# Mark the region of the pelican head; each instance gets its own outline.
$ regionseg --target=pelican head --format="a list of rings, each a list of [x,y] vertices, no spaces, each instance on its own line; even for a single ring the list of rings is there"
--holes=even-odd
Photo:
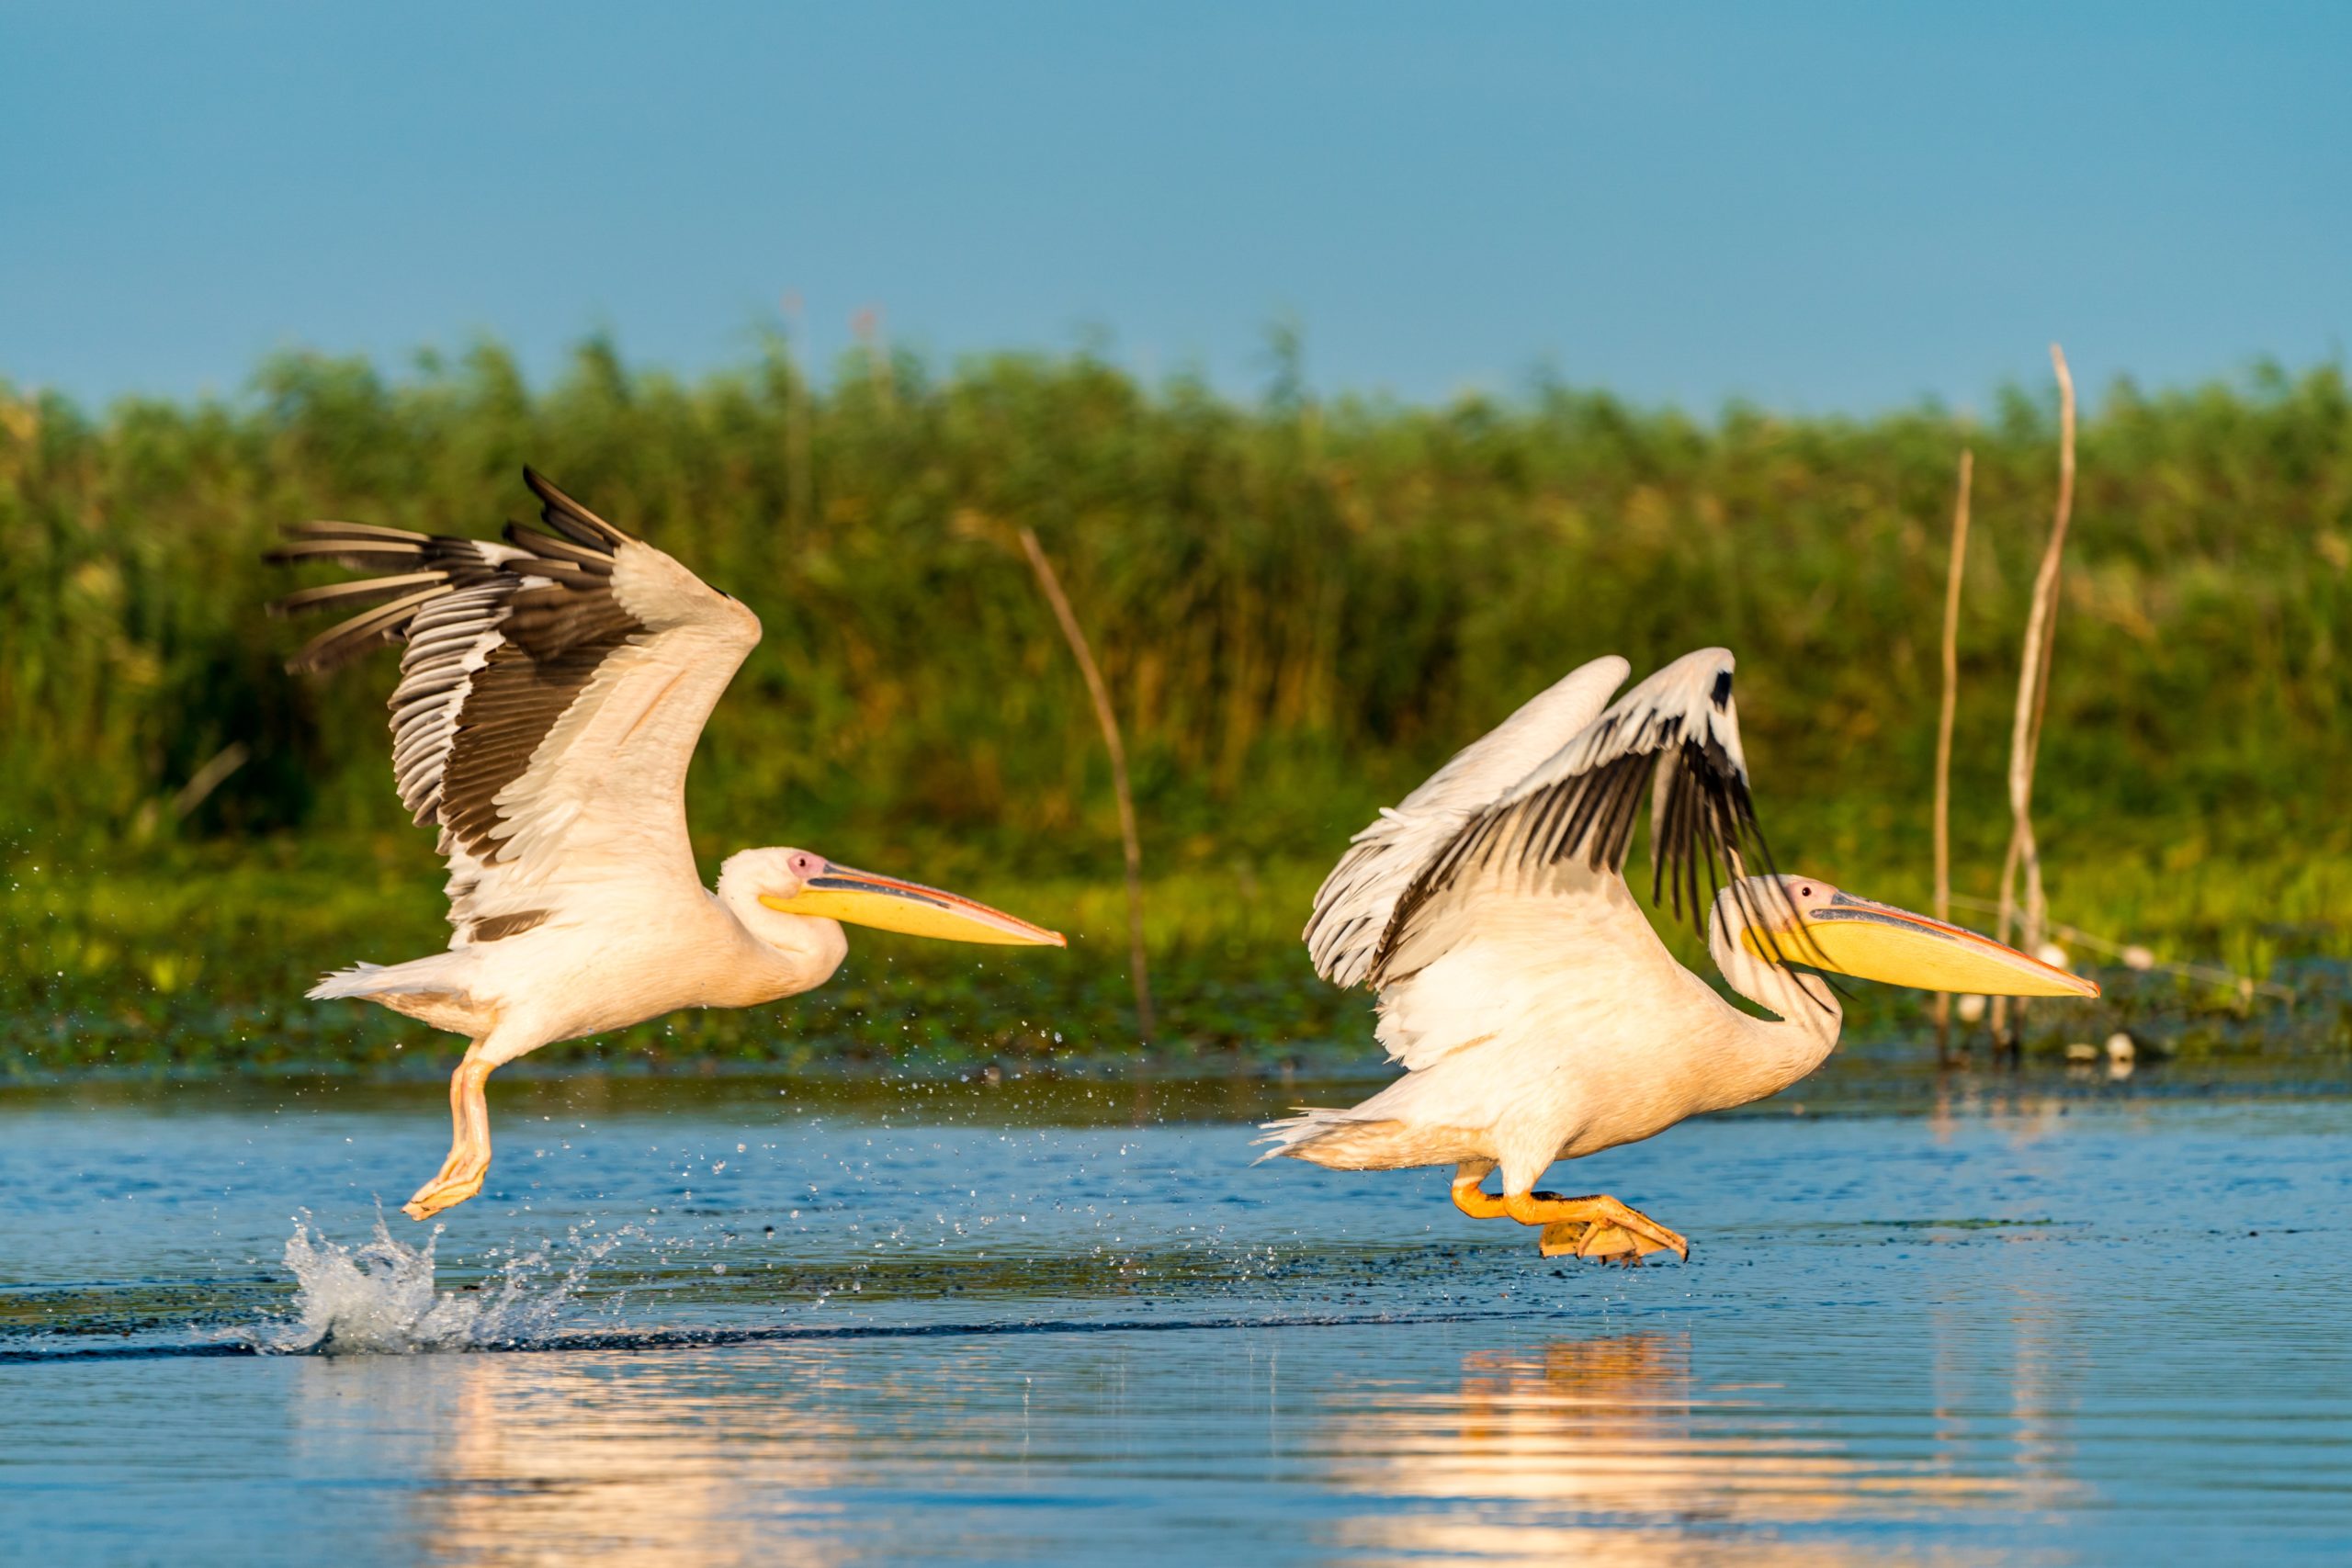
[[[786,914],[827,919],[918,936],[979,944],[1067,946],[1064,936],[954,893],[840,864],[807,850],[783,848],[752,852],[731,858],[722,874],[723,882],[743,876],[761,907]]]
[[[1731,901],[1745,916],[1738,937],[1743,947],[1757,957],[1927,990],[2014,996],[2097,997],[2099,986],[1978,934],[1931,918],[1849,895],[1818,878],[1790,875],[1743,877]]]

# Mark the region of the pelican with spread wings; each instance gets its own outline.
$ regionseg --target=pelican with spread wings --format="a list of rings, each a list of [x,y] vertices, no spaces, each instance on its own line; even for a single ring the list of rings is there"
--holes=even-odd
[[[1465,1213],[1540,1227],[1543,1253],[1600,1257],[1689,1252],[1683,1236],[1611,1196],[1560,1197],[1533,1189],[1550,1165],[1655,1135],[1690,1116],[1760,1100],[1805,1077],[1826,1059],[1838,1039],[1842,1010],[1817,969],[1928,989],[2028,996],[2097,996],[2097,985],[1957,927],[1849,895],[1815,877],[1774,875],[1756,821],[1732,695],[1734,657],[1709,649],[1682,657],[1610,704],[1631,668],[1622,657],[1596,659],[1542,693],[1360,833],[1318,892],[1305,938],[1320,976],[1378,993],[1378,1038],[1406,1076],[1351,1110],[1311,1109],[1267,1126],[1272,1153],[1345,1170],[1454,1165],[1452,1199]],[[1622,874],[1644,796],[1649,798],[1654,904],[1706,917],[1707,947],[1731,989],[1774,1015],[1764,1019],[1737,1009],[1669,954]],[[1499,1167],[1499,1194],[1483,1184]]]
[[[541,1047],[687,1008],[754,1006],[816,988],[833,974],[847,952],[840,921],[968,943],[1064,945],[1062,936],[954,894],[842,865],[804,849],[754,848],[728,858],[712,891],[698,877],[684,808],[686,769],[710,712],[762,633],[757,616],[661,550],[624,534],[526,468],[524,478],[541,503],[544,530],[509,525],[503,543],[336,521],[298,525],[272,559],[326,562],[382,574],[300,591],[270,606],[275,613],[359,610],[302,648],[288,668],[323,672],[388,641],[405,644],[390,709],[396,788],[418,823],[438,827],[454,933],[447,952],[391,965],[363,964],[328,976],[310,997],[367,998],[471,1042],[451,1080],[453,1145],[446,1164],[404,1206],[419,1221],[478,1193],[492,1158],[484,1082],[496,1066]]]

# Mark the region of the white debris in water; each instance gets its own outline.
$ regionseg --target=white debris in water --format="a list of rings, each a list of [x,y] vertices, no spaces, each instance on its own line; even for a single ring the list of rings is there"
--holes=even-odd
[[[2118,1032],[2109,1036],[2106,1043],[2109,1077],[2113,1080],[2121,1081],[2132,1077],[2135,1069],[2136,1043],[2127,1032]]]
[[[547,1253],[536,1251],[510,1258],[499,1273],[472,1289],[436,1290],[435,1255],[439,1228],[417,1249],[393,1237],[379,1214],[370,1238],[349,1249],[313,1231],[306,1213],[286,1245],[284,1258],[299,1286],[291,1314],[241,1331],[240,1337],[264,1353],[350,1353],[408,1354],[497,1348],[544,1338],[572,1304],[592,1266],[635,1230],[631,1226],[585,1241],[572,1232],[577,1249],[560,1272]]]

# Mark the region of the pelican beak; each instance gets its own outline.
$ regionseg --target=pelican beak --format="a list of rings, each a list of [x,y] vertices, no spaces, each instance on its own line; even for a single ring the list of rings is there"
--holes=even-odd
[[[1064,936],[956,894],[830,863],[820,873],[805,880],[799,892],[789,897],[761,895],[760,902],[770,908],[917,936],[979,944],[1067,946]]]
[[[1768,953],[1755,931],[1743,931],[1742,940],[1757,955],[1831,970],[1854,976],[1928,990],[1996,995],[2090,998],[2100,994],[2098,985],[1968,931],[1921,915],[1838,893],[1826,904],[1801,912],[1796,932],[1778,940],[1779,953]]]

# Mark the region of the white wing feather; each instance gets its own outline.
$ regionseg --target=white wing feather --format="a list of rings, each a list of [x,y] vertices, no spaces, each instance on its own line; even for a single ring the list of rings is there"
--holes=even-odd
[[[1511,982],[1542,943],[1574,944],[1622,928],[1632,902],[1622,871],[1642,800],[1651,799],[1654,871],[1661,892],[1702,919],[1715,879],[1743,874],[1743,845],[1761,855],[1731,691],[1733,655],[1706,649],[1678,660],[1633,688],[1495,800],[1462,817],[1447,840],[1428,854],[1401,895],[1368,968],[1382,998],[1381,1039],[1392,1056],[1416,1071],[1503,1026],[1524,1006],[1523,987]]]
[[[296,669],[330,670],[384,640],[404,643],[401,679],[390,700],[395,786],[417,821],[439,827],[456,948],[493,942],[562,917],[586,888],[599,891],[603,910],[658,908],[646,895],[699,891],[684,809],[684,775],[707,717],[762,632],[756,616],[662,551],[622,533],[526,468],[524,478],[542,502],[546,533],[509,526],[506,544],[345,522],[300,525],[272,558],[325,562],[390,574],[300,591],[272,607],[278,612],[370,606],[312,640],[292,661]]]
[[[1318,889],[1310,919],[1303,934],[1317,974],[1339,986],[1352,987],[1366,978],[1398,898],[1432,858],[1451,841],[1473,814],[1495,802],[1593,720],[1631,670],[1626,660],[1611,654],[1586,663],[1527,702],[1489,733],[1458,753],[1396,807],[1382,809],[1378,819],[1352,837],[1351,847]]]
[[[629,886],[670,891],[699,886],[684,809],[684,778],[707,717],[762,634],[758,617],[653,547],[634,540],[616,550],[612,593],[619,605],[646,628],[606,655],[587,684],[532,754],[528,767],[498,793],[497,858],[481,861],[444,832],[451,869],[452,919],[462,937],[469,921],[541,908],[556,919],[585,895],[606,908]]]

